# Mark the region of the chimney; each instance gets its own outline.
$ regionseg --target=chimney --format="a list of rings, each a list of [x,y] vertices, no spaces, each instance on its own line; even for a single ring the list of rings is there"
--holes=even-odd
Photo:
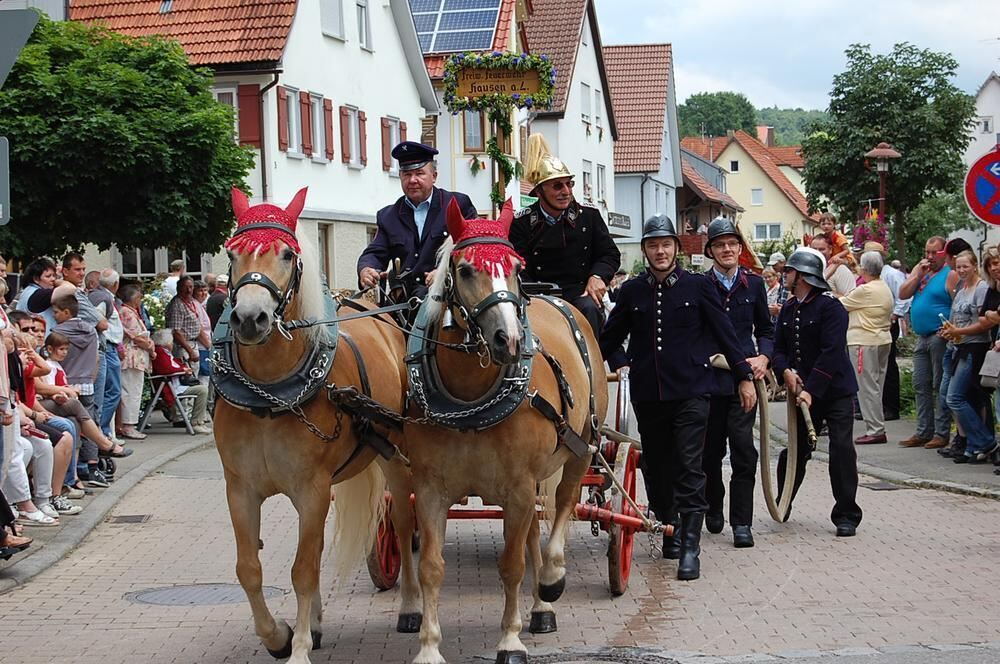
[[[756,127],[756,132],[758,140],[767,147],[774,147],[775,143],[773,126],[767,126],[761,125]]]

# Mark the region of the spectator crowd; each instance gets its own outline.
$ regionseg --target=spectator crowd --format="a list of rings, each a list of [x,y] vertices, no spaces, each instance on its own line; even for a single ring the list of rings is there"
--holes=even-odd
[[[165,328],[157,330],[144,300],[143,284],[136,282],[123,283],[115,270],[88,271],[83,255],[71,251],[59,263],[43,256],[23,266],[20,292],[9,293],[5,262],[0,258],[0,339],[5,347],[0,356],[0,558],[8,559],[31,544],[29,528],[54,527],[82,511],[81,499],[114,483],[115,459],[133,454],[123,441],[141,441],[148,436],[138,429],[143,408],[160,407],[175,427],[192,426],[195,433],[211,433],[208,411],[208,361],[212,326],[221,313],[226,298],[226,276],[206,275],[207,281],[196,281],[184,273],[184,261],[175,261],[157,296],[166,301]],[[148,376],[166,380],[161,401],[151,405]],[[177,396],[192,396],[189,418]]]

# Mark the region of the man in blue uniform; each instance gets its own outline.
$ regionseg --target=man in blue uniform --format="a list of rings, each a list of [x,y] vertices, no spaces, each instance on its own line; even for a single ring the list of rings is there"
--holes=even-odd
[[[824,278],[825,261],[820,253],[811,249],[800,249],[790,256],[785,266],[784,281],[791,295],[779,314],[775,336],[773,362],[775,374],[787,385],[788,397],[808,406],[816,431],[827,423],[829,431],[829,475],[835,502],[831,515],[838,537],[853,537],[862,518],[862,511],[856,501],[858,477],[853,439],[853,400],[858,388],[854,371],[846,350],[848,314],[838,300],[828,294],[830,288]],[[798,447],[798,456],[793,497],[800,487],[811,452],[803,416],[799,413],[796,420]],[[786,469],[787,450],[782,450],[778,464],[778,485],[782,488]]]
[[[643,460],[652,509],[662,521],[669,521],[675,511],[680,513],[681,538],[677,579],[690,580],[700,577],[700,536],[707,507],[702,455],[709,410],[709,395],[717,386],[709,359],[720,347],[730,366],[745,412],[756,404],[752,371],[730,320],[725,314],[717,290],[705,275],[687,273],[675,263],[680,244],[672,222],[664,215],[656,215],[645,222],[641,243],[648,265],[647,272],[623,284],[599,342],[606,359],[630,336],[627,353],[630,368],[631,398],[643,444]]]
[[[621,262],[621,256],[600,213],[596,208],[578,203],[573,196],[573,175],[562,161],[552,155],[541,133],[530,137],[524,177],[533,185],[533,194],[539,198],[537,202],[517,212],[509,233],[510,242],[526,261],[522,274],[523,280],[555,283],[560,286],[562,298],[574,305],[586,317],[598,337],[603,323],[603,297]]]
[[[709,505],[704,524],[710,533],[720,533],[724,525],[723,506],[725,491],[722,474],[722,464],[728,442],[732,472],[729,488],[729,515],[733,533],[734,545],[738,548],[752,547],[754,542],[751,530],[753,515],[753,496],[758,457],[751,433],[757,408],[745,412],[729,371],[717,371],[718,389],[711,399],[703,463],[706,476],[706,498]],[[773,324],[770,317],[765,286],[762,278],[740,266],[739,261],[744,245],[742,236],[732,220],[720,217],[709,223],[705,255],[715,263],[707,275],[718,292],[725,310],[733,324],[743,353],[747,358],[756,379],[763,379],[767,372],[773,350]]]
[[[436,253],[447,235],[445,214],[452,197],[457,201],[466,219],[478,218],[478,212],[468,196],[462,193],[445,191],[434,186],[438,174],[434,157],[439,152],[435,148],[411,141],[404,141],[392,149],[391,155],[399,162],[400,180],[404,195],[393,204],[380,209],[377,214],[377,231],[375,237],[361,255],[357,264],[359,282],[362,288],[375,286],[391,261],[399,258],[402,272],[411,271],[414,277],[414,286],[421,290],[425,285],[428,273],[432,273],[436,264]]]

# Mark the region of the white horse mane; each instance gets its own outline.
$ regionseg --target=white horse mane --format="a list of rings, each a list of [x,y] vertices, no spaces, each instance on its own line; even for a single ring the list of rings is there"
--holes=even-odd
[[[305,232],[303,225],[299,225],[296,230],[296,236],[300,249],[299,255],[302,262],[302,273],[298,291],[295,297],[298,304],[298,314],[301,319],[310,318],[318,320],[326,318],[326,304],[316,248],[309,233]],[[325,326],[313,326],[304,329],[306,337],[313,343],[318,342],[325,332]]]
[[[444,310],[444,292],[450,269],[451,254],[455,243],[453,238],[449,236],[438,250],[435,277],[427,292],[428,321],[429,325],[438,322]]]

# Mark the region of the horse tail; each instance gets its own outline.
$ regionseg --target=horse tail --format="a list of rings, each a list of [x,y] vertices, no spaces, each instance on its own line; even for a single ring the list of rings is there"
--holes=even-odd
[[[556,513],[556,498],[557,490],[562,480],[564,467],[561,464],[554,473],[547,478],[542,480],[538,483],[537,496],[538,502],[542,507],[542,518],[550,529]]]
[[[370,463],[363,471],[348,479],[335,485],[334,512],[334,528],[331,548],[333,555],[333,574],[338,583],[342,582],[357,570],[358,566],[369,554],[374,543],[379,524],[386,518],[387,504],[385,499],[386,479],[376,463]]]

